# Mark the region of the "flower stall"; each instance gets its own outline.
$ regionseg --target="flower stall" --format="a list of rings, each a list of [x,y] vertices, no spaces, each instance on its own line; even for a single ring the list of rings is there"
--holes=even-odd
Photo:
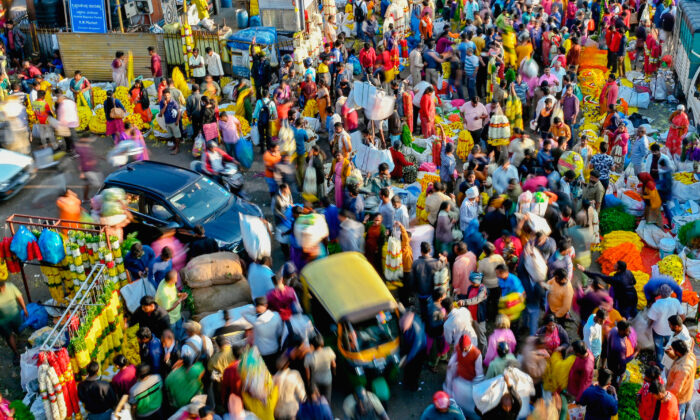
[[[118,238],[108,234],[106,225],[94,223],[62,220],[61,219],[14,214],[6,220],[12,236],[3,238],[0,244],[0,279],[5,278],[11,273],[21,273],[28,300],[32,302],[24,265],[39,265],[54,303],[59,306],[64,306],[87,279],[87,274],[98,264],[105,265],[107,277],[121,287],[128,283],[128,277],[124,266],[122,252]]]
[[[119,293],[119,284],[112,281],[108,267],[100,263],[96,263],[76,291],[62,315],[42,344],[37,359],[37,378],[39,389],[36,405],[40,400],[47,420],[61,420],[72,417],[81,418],[81,408],[78,401],[76,383],[85,377],[88,364],[94,360],[100,364],[102,375],[111,376],[113,357],[120,353],[124,354],[131,363],[140,364],[138,345],[133,328],[127,329],[123,306]]]

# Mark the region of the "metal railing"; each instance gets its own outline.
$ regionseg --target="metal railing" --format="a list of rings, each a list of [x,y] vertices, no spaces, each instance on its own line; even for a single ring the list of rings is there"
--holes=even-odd
[[[67,327],[69,341],[78,329],[68,328],[72,323],[72,321],[76,316],[78,320],[78,326],[85,322],[88,312],[88,308],[91,306],[101,305],[98,302],[104,291],[105,282],[108,281],[104,275],[105,271],[105,265],[101,264],[95,264],[86,279],[82,284],[69,304],[44,341],[41,347],[41,351],[54,350],[57,343],[65,334]]]
[[[166,53],[165,59],[168,66],[178,66],[184,64],[183,43],[180,33],[166,33],[162,35],[165,47]],[[194,46],[199,49],[201,55],[205,55],[205,50],[208,46],[215,52],[220,54],[220,47],[218,34],[201,31],[193,31]]]

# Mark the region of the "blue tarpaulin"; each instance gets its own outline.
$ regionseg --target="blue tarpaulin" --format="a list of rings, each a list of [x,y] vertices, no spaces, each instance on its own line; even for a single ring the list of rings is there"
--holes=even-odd
[[[256,38],[256,44],[269,45],[277,44],[277,29],[274,27],[250,27],[237,32],[229,36],[227,44],[229,48],[241,50],[246,50],[249,48],[253,38]]]

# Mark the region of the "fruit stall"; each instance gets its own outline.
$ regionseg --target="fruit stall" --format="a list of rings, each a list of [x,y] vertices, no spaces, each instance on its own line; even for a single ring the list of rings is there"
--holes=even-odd
[[[128,284],[128,277],[124,265],[121,244],[117,237],[109,233],[109,225],[79,221],[69,221],[56,218],[40,217],[18,214],[13,214],[5,221],[12,236],[2,238],[0,249],[0,279],[6,279],[11,273],[21,273],[28,301],[32,302],[24,265],[38,265],[50,292],[54,304],[63,308],[67,302],[75,296],[75,292],[85,283],[88,274],[98,264],[105,265],[105,275],[113,282],[121,286]]]

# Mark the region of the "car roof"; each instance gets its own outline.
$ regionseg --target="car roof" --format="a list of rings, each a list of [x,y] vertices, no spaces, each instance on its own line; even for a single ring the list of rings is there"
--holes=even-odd
[[[112,173],[106,178],[105,183],[116,183],[124,185],[134,185],[141,189],[146,189],[164,197],[169,197],[186,186],[199,179],[201,175],[194,171],[165,163],[150,161],[137,161],[129,164]]]

